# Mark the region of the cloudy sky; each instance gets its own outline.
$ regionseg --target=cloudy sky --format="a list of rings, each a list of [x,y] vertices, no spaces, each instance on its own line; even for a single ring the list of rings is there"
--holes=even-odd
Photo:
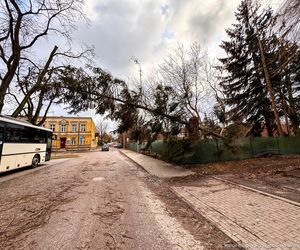
[[[157,66],[164,56],[169,55],[179,42],[188,46],[193,42],[197,42],[201,44],[203,48],[208,50],[211,57],[218,57],[222,52],[219,46],[222,40],[226,39],[225,31],[234,21],[234,12],[240,2],[239,0],[207,0],[205,1],[195,0],[86,0],[87,15],[90,20],[90,25],[80,22],[77,32],[74,35],[74,43],[78,46],[81,44],[93,45],[95,47],[97,58],[96,60],[99,66],[111,72],[115,77],[119,77],[125,79],[138,75],[138,68],[130,58],[137,58],[141,63],[144,76],[151,71],[153,67]],[[275,9],[279,6],[280,1],[265,0],[268,4],[272,4]],[[59,112],[54,107],[52,112]],[[92,111],[84,114],[91,115]]]
[[[144,72],[149,72],[151,67],[157,65],[163,56],[171,52],[178,43],[190,44],[195,41],[200,43],[203,47],[209,49],[214,56],[218,55],[219,50],[218,46],[220,42],[224,37],[224,29],[232,23],[235,9],[240,1],[236,0],[212,0],[206,1],[190,0],[102,0],[87,0],[87,12],[92,24],[88,27],[84,24],[80,25],[76,42],[88,44],[94,44],[99,63],[103,67],[107,69],[116,76],[125,78],[137,73],[136,65],[129,59],[135,57],[140,60]]]
[[[89,27],[84,24],[80,24],[76,37],[76,43],[93,44],[95,47],[98,61],[100,65],[111,72],[115,76],[126,78],[138,72],[134,64],[129,58],[136,57],[140,61],[143,67],[143,71],[149,72],[151,67],[158,64],[162,57],[171,52],[176,47],[178,42],[189,45],[193,42],[199,42],[203,47],[208,49],[211,56],[216,57],[221,53],[219,46],[222,39],[226,39],[225,31],[234,21],[234,12],[241,1],[237,0],[207,0],[205,1],[195,0],[95,0],[86,0],[87,14],[91,22]],[[267,0],[276,8],[276,1]]]

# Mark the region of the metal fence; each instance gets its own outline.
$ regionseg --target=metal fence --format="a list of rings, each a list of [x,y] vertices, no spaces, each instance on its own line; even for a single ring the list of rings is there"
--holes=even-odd
[[[149,151],[158,155],[162,158],[168,160],[180,163],[189,164],[197,164],[222,161],[241,160],[269,154],[279,154],[283,155],[296,154],[300,154],[300,136],[293,137],[252,137],[240,139],[227,143],[220,139],[210,139],[198,141],[193,143],[186,141],[165,142],[161,141],[156,141],[151,144]],[[138,152],[145,147],[145,144],[139,144],[133,143],[129,145],[129,149]]]

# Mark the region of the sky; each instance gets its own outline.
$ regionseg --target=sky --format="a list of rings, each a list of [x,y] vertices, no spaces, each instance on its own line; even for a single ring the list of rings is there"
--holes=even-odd
[[[133,62],[132,58],[138,59],[141,65],[144,77],[152,71],[154,67],[157,67],[164,57],[169,54],[181,43],[187,46],[194,42],[199,42],[204,49],[208,49],[211,56],[217,57],[220,52],[219,45],[221,40],[225,38],[225,28],[230,26],[234,17],[234,11],[240,1],[236,0],[212,0],[206,1],[190,0],[86,0],[86,12],[90,22],[88,24],[82,21],[78,25],[78,29],[74,35],[73,43],[77,48],[82,44],[94,46],[96,54],[96,63],[101,67],[107,70],[117,77],[127,80],[132,77],[138,77],[139,72],[137,65]],[[67,112],[60,108],[54,107],[50,110],[50,114],[64,114]],[[92,110],[78,115],[94,115]],[[95,120],[99,119],[96,115]]]
[[[234,12],[241,1],[237,0],[150,0],[86,0],[87,15],[90,20],[90,24],[88,27],[85,23],[81,23],[76,34],[76,43],[87,44],[93,44],[96,50],[97,60],[100,66],[108,70],[115,76],[125,79],[133,75],[138,75],[138,68],[130,58],[136,58],[140,61],[144,74],[151,72],[151,68],[158,65],[162,58],[169,54],[174,50],[178,43],[182,43],[187,46],[193,42],[197,42],[201,44],[203,48],[208,50],[211,57],[218,57],[222,52],[219,46],[222,40],[226,39],[225,29],[229,27],[234,21]],[[279,1],[265,0],[264,3],[272,4],[276,9]]]
[[[139,72],[137,65],[133,62],[132,58],[138,59],[141,65],[144,77],[157,67],[164,57],[169,54],[177,47],[179,42],[188,47],[192,42],[197,42],[201,45],[203,49],[207,49],[210,57],[215,58],[219,57],[223,53],[219,46],[222,40],[226,39],[225,29],[229,27],[234,21],[234,12],[241,1],[236,0],[137,0],[85,0],[87,17],[89,18],[89,24],[83,21],[78,21],[78,29],[73,35],[73,47],[78,48],[82,45],[94,46],[96,54],[95,64],[107,70],[117,77],[127,80],[133,77],[138,77]],[[64,115],[68,113],[60,107],[53,106],[50,111],[49,115]],[[278,1],[265,0],[276,8],[278,7]],[[78,115],[94,116],[94,111],[88,111]],[[53,42],[59,42],[51,39],[46,47],[51,46]],[[40,54],[44,54],[42,50]]]
[[[190,0],[102,0],[86,0],[87,12],[91,22],[89,27],[82,23],[79,28],[77,34],[76,42],[88,44],[94,44],[98,61],[101,66],[108,70],[114,75],[125,79],[133,75],[138,75],[138,68],[130,58],[136,58],[140,61],[144,75],[151,72],[153,66],[157,66],[163,57],[171,53],[179,42],[187,46],[193,42],[197,42],[201,44],[203,48],[207,48],[212,56],[217,57],[220,50],[218,46],[225,35],[225,28],[230,26],[233,20],[235,10],[240,1],[236,0],[212,0],[206,1]]]

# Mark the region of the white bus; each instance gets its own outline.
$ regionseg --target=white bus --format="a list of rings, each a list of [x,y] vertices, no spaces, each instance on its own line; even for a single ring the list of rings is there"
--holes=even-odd
[[[23,167],[28,166],[36,167],[40,163],[50,160],[51,153],[52,137],[52,131],[48,129],[41,127],[35,126],[27,122],[21,121],[10,117],[4,116],[0,116],[0,173]]]

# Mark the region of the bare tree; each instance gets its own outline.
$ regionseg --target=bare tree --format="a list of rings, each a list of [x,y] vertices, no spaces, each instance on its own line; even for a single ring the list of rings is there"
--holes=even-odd
[[[206,113],[212,113],[215,96],[210,84],[214,84],[213,67],[206,67],[209,63],[208,57],[206,52],[202,50],[199,44],[194,43],[186,50],[183,45],[179,44],[177,49],[171,54],[164,59],[163,63],[159,65],[158,70],[154,71],[151,75],[143,78],[143,84],[131,84],[137,89],[133,90],[138,94],[138,98],[140,107],[135,115],[131,120],[136,121],[131,126],[137,136],[143,134],[148,138],[156,138],[158,133],[164,135],[165,138],[173,137],[180,133],[184,127],[190,127],[190,119],[196,117],[199,123],[204,118]],[[199,124],[199,130],[203,131],[203,134],[216,134],[211,130],[205,126],[204,122]],[[139,61],[136,62],[141,70]]]
[[[19,65],[23,58],[29,58],[30,53],[39,40],[52,34],[59,35],[70,41],[71,37],[71,33],[75,28],[75,22],[81,18],[85,18],[83,12],[83,0],[38,0],[34,1],[30,0],[25,1],[9,0],[3,0],[0,4],[0,78],[1,82],[0,89],[0,113],[2,112],[4,104],[4,100],[8,90],[14,78]]]
[[[198,43],[193,43],[187,51],[183,45],[179,44],[175,52],[166,58],[160,68],[161,79],[164,85],[172,87],[174,90],[176,101],[183,107],[188,117],[197,117],[200,122],[202,119],[201,115],[204,115],[207,103],[207,101],[212,95],[211,89],[207,80],[205,68],[207,59],[206,52],[202,50]]]
[[[124,132],[134,127],[136,123],[140,121],[139,111],[143,110],[147,116],[143,123],[153,127],[158,130],[161,122],[167,121],[176,126],[179,124],[183,125],[188,125],[188,121],[182,112],[182,108],[177,104],[173,102],[172,87],[159,85],[157,91],[151,96],[155,99],[149,105],[143,102],[140,94],[146,92],[133,90],[123,81],[113,77],[110,73],[98,68],[92,68],[92,74],[87,74],[84,69],[71,70],[66,75],[65,80],[71,84],[72,88],[67,89],[63,94],[63,99],[70,104],[69,113],[75,113],[93,108],[97,114],[103,114],[107,113],[111,119],[120,121],[119,125],[118,132]],[[206,133],[218,137],[222,137],[205,126],[200,125],[199,129]],[[146,95],[151,95],[147,91]]]
[[[213,67],[209,66],[210,62],[207,54],[198,43],[192,43],[187,50],[182,44],[179,44],[177,49],[170,55],[166,58],[160,66],[160,81],[164,86],[168,86],[172,88],[172,95],[171,99],[173,104],[171,107],[180,110],[179,115],[181,112],[181,119],[185,120],[187,124],[187,128],[189,128],[189,119],[196,117],[199,123],[199,130],[203,131],[204,135],[208,130],[211,135],[212,131],[204,125],[204,117],[208,114],[213,113],[213,104],[215,101],[215,93],[212,87],[214,79],[212,75]]]
[[[103,142],[104,136],[108,131],[107,132],[109,124],[102,116],[96,123],[96,126],[99,133],[100,142]]]
[[[71,52],[59,52],[57,46],[54,46],[45,64],[40,66],[28,59],[24,59],[17,69],[16,76],[16,83],[17,81],[16,91],[19,93],[14,95],[11,91],[8,94],[12,95],[16,102],[16,107],[10,116],[17,117],[23,114],[27,119],[30,122],[38,125],[43,123],[51,105],[59,100],[60,95],[64,88],[64,80],[59,79],[64,70],[70,66],[65,64],[59,59],[67,58],[76,59],[87,58],[87,56],[93,52],[90,48],[78,54],[75,54]],[[44,106],[44,112],[41,119],[38,119]],[[54,64],[53,60],[56,60],[56,64]]]

